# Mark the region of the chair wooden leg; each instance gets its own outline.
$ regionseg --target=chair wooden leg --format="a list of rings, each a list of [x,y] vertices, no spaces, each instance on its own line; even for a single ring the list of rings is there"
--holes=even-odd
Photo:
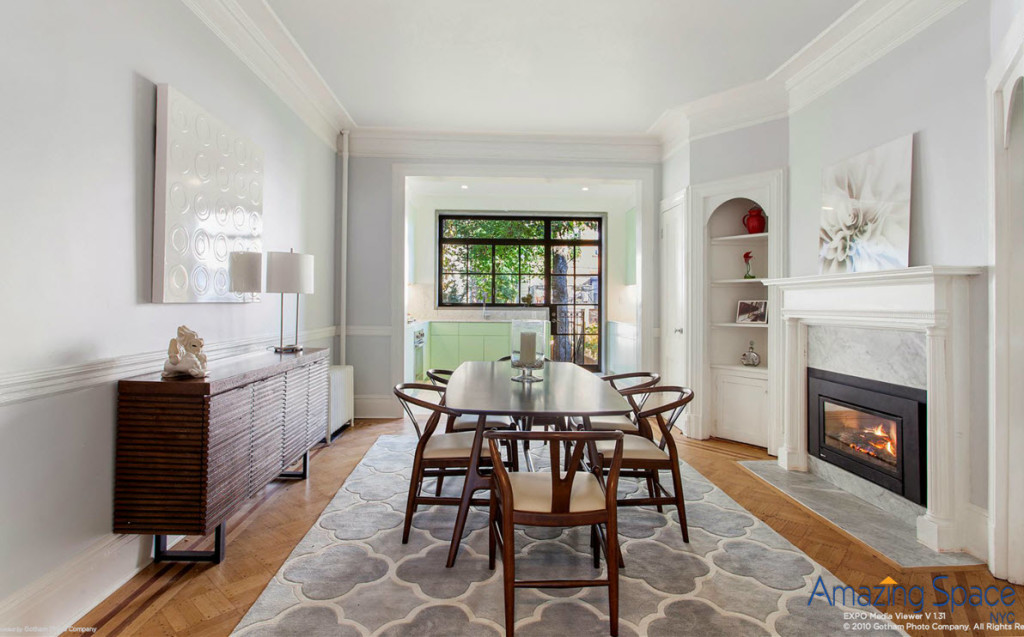
[[[671,471],[679,520],[682,531],[682,536],[685,543],[689,543],[688,530],[682,484],[678,466]]]
[[[436,483],[435,496],[440,497],[442,493],[443,483],[445,475],[445,470],[441,469],[439,474],[436,479]]]
[[[497,518],[497,500],[495,492],[492,489],[490,500],[488,522],[489,541],[488,554],[488,567],[491,571],[495,569],[496,551],[496,530],[495,526]]]
[[[607,535],[607,551],[608,555],[607,566],[609,593],[609,605],[610,633],[613,637],[617,637],[619,628],[619,581],[618,572],[620,559],[617,532],[617,521],[613,514],[606,523]]]
[[[593,556],[593,565],[595,569],[600,568],[600,546],[597,528],[597,525],[591,525],[591,545]]]
[[[515,617],[515,552],[514,529],[511,512],[502,515],[502,549],[505,619],[506,637],[514,637]]]
[[[411,529],[412,517],[416,510],[416,500],[422,485],[423,474],[422,462],[421,458],[417,457],[414,462],[411,475],[409,492],[407,502],[406,513],[404,522],[402,543],[407,545]]]
[[[658,491],[659,485],[658,480],[659,480],[657,472],[653,470],[647,472],[646,480],[649,496],[653,498],[661,495]],[[656,507],[658,512],[663,514],[663,505],[657,503]]]

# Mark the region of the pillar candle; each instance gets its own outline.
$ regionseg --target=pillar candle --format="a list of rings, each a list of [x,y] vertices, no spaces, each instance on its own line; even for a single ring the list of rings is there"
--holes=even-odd
[[[523,364],[530,365],[534,364],[536,357],[536,332],[522,332],[520,336],[520,360]]]

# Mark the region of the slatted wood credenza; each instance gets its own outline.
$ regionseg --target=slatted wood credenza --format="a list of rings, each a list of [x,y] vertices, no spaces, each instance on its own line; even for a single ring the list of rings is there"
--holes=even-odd
[[[157,373],[119,381],[113,529],[116,533],[156,535],[156,561],[220,561],[224,553],[224,522],[235,507],[278,477],[305,478],[308,472],[308,450],[324,436],[328,414],[328,349],[311,349],[299,354],[259,354],[211,363],[211,375],[202,379],[164,379]],[[166,551],[166,535],[204,535],[217,532],[214,551]],[[303,471],[287,473],[283,470],[302,459]]]

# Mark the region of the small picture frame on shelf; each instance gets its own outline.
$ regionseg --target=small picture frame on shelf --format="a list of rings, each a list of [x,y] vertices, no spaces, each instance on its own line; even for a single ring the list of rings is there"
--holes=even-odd
[[[767,304],[767,300],[740,300],[737,305],[736,324],[766,324],[768,321]]]

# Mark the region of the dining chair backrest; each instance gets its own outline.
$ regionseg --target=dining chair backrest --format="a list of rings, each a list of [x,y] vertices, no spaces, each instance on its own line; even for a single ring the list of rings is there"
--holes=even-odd
[[[597,458],[595,443],[599,441],[614,440],[615,444],[612,463],[606,476],[606,509],[615,511],[618,479],[622,461],[622,441],[623,435],[621,431],[603,431],[599,432],[583,431],[514,431],[492,430],[484,433],[489,446],[497,486],[507,499],[512,492],[508,473],[501,461],[501,455],[498,443],[502,441],[528,441],[548,444],[551,472],[552,488],[551,514],[569,514],[573,482],[581,466],[584,451],[588,450],[591,460]],[[564,444],[569,458],[566,471],[558,471],[562,466],[561,455]],[[587,464],[597,476],[601,471],[600,465],[592,461]]]
[[[628,400],[635,413],[639,412],[643,407],[647,397],[643,392],[634,393],[627,395],[622,392],[628,389],[642,389],[657,386],[661,379],[659,374],[652,372],[631,372],[605,376],[601,377]]]
[[[443,417],[452,422],[458,415],[444,406],[444,397],[445,387],[431,384],[419,383],[402,383],[394,386],[394,392],[405,412],[409,417],[416,431],[418,438],[431,435]],[[422,431],[412,408],[414,406],[426,409],[431,413]]]
[[[427,378],[435,385],[446,386],[449,381],[451,376],[454,372],[451,370],[434,368],[427,370],[426,374]]]
[[[637,418],[648,422],[652,419],[657,423],[662,437],[662,447],[672,439],[671,429],[677,424],[679,418],[686,406],[693,400],[694,394],[691,389],[677,386],[663,386],[659,387],[640,387],[622,390],[620,393],[628,400],[636,396],[644,395],[645,405],[636,412]]]

